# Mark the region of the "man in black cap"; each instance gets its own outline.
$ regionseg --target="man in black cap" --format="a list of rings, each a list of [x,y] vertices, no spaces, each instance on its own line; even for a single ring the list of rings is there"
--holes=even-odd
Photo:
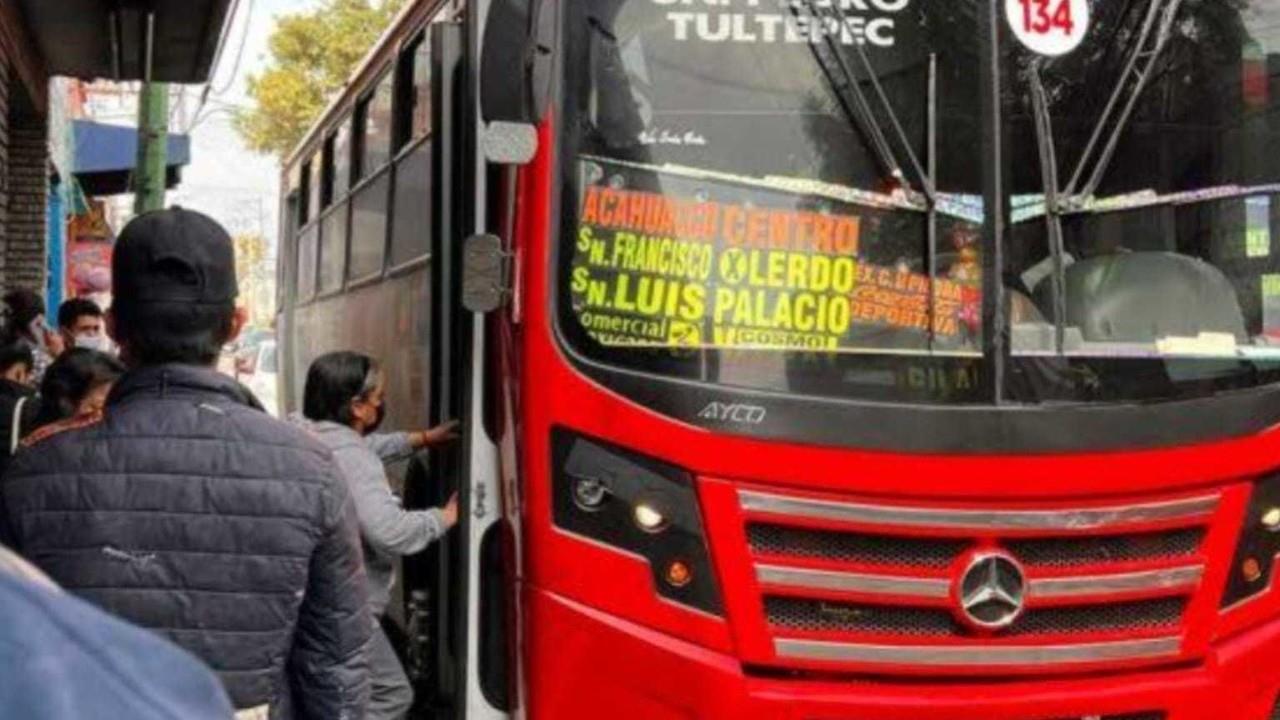
[[[235,307],[237,288],[232,240],[211,218],[177,208],[143,215],[124,228],[113,256],[114,300],[107,326],[130,370],[114,387],[103,419],[59,431],[18,453],[4,482],[1,524],[9,542],[67,589],[139,625],[155,630],[207,662],[221,677],[234,704],[249,718],[361,720],[367,703],[368,675],[364,650],[372,630],[355,513],[347,488],[326,450],[305,433],[267,415],[246,389],[214,369],[222,347],[240,332],[245,315]]]

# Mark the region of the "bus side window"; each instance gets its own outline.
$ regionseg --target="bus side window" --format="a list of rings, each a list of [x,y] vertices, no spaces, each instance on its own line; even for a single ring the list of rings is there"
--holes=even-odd
[[[292,279],[291,272],[294,268],[293,258],[296,258],[300,209],[300,192],[295,189],[286,199],[283,222],[284,234],[278,251],[277,274],[277,312],[285,309],[287,303],[291,302],[289,298]]]
[[[428,37],[424,32],[401,55],[398,75],[400,79],[396,117],[398,139],[408,148],[397,161],[393,221],[390,256],[391,267],[396,267],[419,260],[429,253],[432,229],[432,145],[429,140],[431,128],[431,50]]]
[[[301,233],[298,243],[297,256],[296,290],[295,297],[298,304],[306,302],[314,297],[316,288],[318,224],[313,223]]]
[[[320,246],[318,292],[323,295],[342,290],[345,275],[347,255],[348,221],[349,203],[345,199],[334,205],[322,221],[322,234]]]
[[[360,177],[368,177],[377,172],[389,162],[392,156],[393,113],[395,78],[394,73],[387,71],[379,81],[373,93],[361,101],[360,124],[356,131],[360,134]]]
[[[321,213],[325,205],[324,190],[324,168],[323,151],[318,151],[306,166],[308,191],[307,218],[308,222],[315,220]]]
[[[347,118],[340,123],[331,141],[332,195],[334,200],[340,200],[351,190],[352,162],[352,118]]]
[[[309,220],[314,209],[310,201],[311,189],[311,170],[310,162],[305,162],[298,172],[298,186],[299,200],[297,206],[297,214],[295,218],[296,227],[305,226]]]
[[[351,245],[347,279],[354,282],[376,277],[382,273],[386,253],[387,211],[391,177],[389,173],[384,173],[376,179],[363,186],[354,193],[352,203]]]
[[[322,200],[326,209],[321,222],[321,234],[319,256],[319,277],[318,294],[325,295],[342,289],[346,265],[348,228],[348,204],[337,194],[335,151],[337,135],[327,138],[323,147],[323,180]]]
[[[320,211],[320,191],[316,157],[302,164],[299,179],[299,197],[297,221],[298,228],[295,253],[296,266],[293,275],[293,290],[294,304],[303,304],[314,297],[316,284],[316,261],[318,253],[318,223],[314,222]]]
[[[431,182],[432,172],[432,143],[422,142],[408,154],[401,158],[396,167],[395,197],[390,260],[392,267],[397,267],[426,256],[429,252],[432,232]]]
[[[403,149],[406,145],[427,135],[431,129],[431,48],[425,31],[417,36],[401,54],[398,68],[396,116],[396,150]]]

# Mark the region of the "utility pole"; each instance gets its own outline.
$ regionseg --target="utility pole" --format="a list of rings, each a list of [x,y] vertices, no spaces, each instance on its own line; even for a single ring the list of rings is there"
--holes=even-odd
[[[152,82],[155,15],[149,12],[146,22],[145,80],[139,95],[138,152],[134,177],[135,215],[164,208],[166,187],[169,106],[169,88],[167,84]]]

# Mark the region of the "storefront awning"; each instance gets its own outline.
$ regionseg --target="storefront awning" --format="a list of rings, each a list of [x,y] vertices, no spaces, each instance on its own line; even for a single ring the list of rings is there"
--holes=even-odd
[[[207,81],[227,24],[232,0],[16,0],[18,5],[47,64],[50,74],[90,79],[145,80],[149,15],[153,15],[152,79],[156,81],[193,84]]]
[[[86,195],[93,196],[115,195],[130,192],[130,178],[136,166],[138,141],[137,131],[134,127],[110,125],[84,120],[74,120],[73,125],[75,140],[75,176]],[[165,185],[172,190],[181,180],[181,168],[190,163],[190,139],[187,135],[168,135],[168,164]]]

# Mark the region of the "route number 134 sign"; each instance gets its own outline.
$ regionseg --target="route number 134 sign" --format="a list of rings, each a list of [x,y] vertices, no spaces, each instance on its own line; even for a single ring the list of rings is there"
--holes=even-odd
[[[1081,44],[1088,30],[1090,22],[1089,0],[1005,0],[1007,20],[1019,41],[1034,53],[1049,56],[1060,56],[1071,52]]]

